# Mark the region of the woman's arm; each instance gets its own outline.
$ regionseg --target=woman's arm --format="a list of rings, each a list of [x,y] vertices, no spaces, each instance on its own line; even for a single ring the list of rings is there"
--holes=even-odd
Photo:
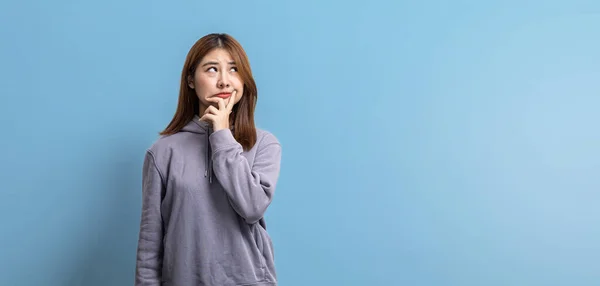
[[[162,177],[156,165],[153,154],[149,151],[147,151],[143,165],[142,202],[142,208],[140,228],[138,242],[135,281],[135,286],[160,285],[161,281],[162,255],[163,247],[162,243],[163,239],[163,226],[160,208],[164,187]]]
[[[264,215],[272,200],[280,170],[281,146],[275,137],[269,133],[260,141],[252,167],[242,154],[243,148],[235,139],[230,129],[222,129],[210,134],[210,140],[213,151],[212,157],[214,173],[217,178],[227,193],[230,201],[237,213],[245,219],[247,223],[252,224],[258,222]]]

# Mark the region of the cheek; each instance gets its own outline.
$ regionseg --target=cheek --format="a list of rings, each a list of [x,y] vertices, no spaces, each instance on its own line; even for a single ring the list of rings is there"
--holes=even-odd
[[[198,78],[196,81],[196,87],[197,93],[199,96],[203,96],[208,92],[210,84],[210,80],[205,78]]]
[[[240,85],[237,89],[236,103],[239,102],[244,95],[244,92],[243,85]]]
[[[239,82],[241,83],[237,83],[235,87],[238,92],[239,96],[243,96],[242,95],[244,92],[244,87],[243,83]]]
[[[243,88],[243,83],[239,77],[240,76],[236,76],[234,79],[233,84],[236,89],[238,89],[238,90]]]
[[[237,97],[235,103],[239,103],[241,100],[243,96],[244,95],[241,95]],[[242,92],[241,94],[243,94]]]

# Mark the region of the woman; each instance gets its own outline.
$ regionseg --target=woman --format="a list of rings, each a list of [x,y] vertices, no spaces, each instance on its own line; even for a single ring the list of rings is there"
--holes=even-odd
[[[263,215],[271,202],[280,171],[281,147],[276,137],[270,133],[255,127],[253,115],[257,99],[257,90],[246,54],[240,44],[227,34],[209,34],[198,40],[188,53],[182,72],[178,105],[175,115],[158,140],[147,150],[143,166],[143,201],[137,255],[135,285],[218,286],[250,285],[254,286],[277,285],[272,242],[267,232]]]

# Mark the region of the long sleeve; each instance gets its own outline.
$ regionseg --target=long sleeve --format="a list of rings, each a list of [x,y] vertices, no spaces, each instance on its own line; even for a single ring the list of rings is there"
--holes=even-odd
[[[242,154],[243,148],[235,139],[230,129],[223,129],[210,134],[210,140],[213,151],[212,157],[214,173],[227,194],[234,210],[250,224],[258,222],[264,215],[272,200],[280,170],[281,152],[281,146],[273,135],[269,134],[259,142],[252,167]]]
[[[142,182],[142,209],[137,251],[135,279],[135,286],[161,285],[161,276],[163,245],[163,226],[161,212],[161,202],[164,191],[163,183],[161,175],[155,163],[154,156],[150,151],[147,151],[143,165]]]

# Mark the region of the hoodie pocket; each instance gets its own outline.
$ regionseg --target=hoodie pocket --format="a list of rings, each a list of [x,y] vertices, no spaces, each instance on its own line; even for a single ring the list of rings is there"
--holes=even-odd
[[[264,268],[266,263],[265,259],[264,244],[264,240],[258,224],[254,224],[250,227],[252,228],[251,234],[252,233],[256,248],[257,248],[260,255],[261,267]]]
[[[274,256],[274,252],[272,240],[267,232],[261,225],[257,223],[253,227],[253,232],[255,233],[257,248],[260,252],[261,257],[266,280],[269,281],[277,281],[277,276],[275,267]]]

